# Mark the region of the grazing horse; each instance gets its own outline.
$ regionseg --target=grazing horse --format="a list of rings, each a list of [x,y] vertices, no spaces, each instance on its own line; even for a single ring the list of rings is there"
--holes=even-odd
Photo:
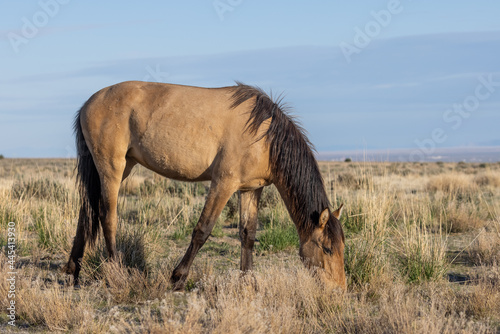
[[[283,105],[274,101],[260,89],[239,83],[235,86],[218,88],[204,88],[170,84],[132,81],[120,83],[103,89],[94,94],[77,113],[74,125],[77,145],[77,174],[81,205],[76,234],[66,271],[74,276],[75,287],[79,287],[79,275],[85,244],[95,244],[101,225],[109,257],[113,259],[116,255],[117,201],[120,185],[137,163],[165,177],[185,181],[211,181],[205,205],[194,229],[189,247],[170,277],[175,290],[182,290],[196,254],[208,238],[217,219],[231,195],[239,190],[240,211],[241,271],[252,270],[252,254],[257,226],[258,204],[263,187],[272,184],[276,186],[297,228],[300,241],[299,254],[302,260],[328,287],[345,289],[346,283],[344,268],[344,234],[339,220],[340,210],[331,211],[318,165],[313,154],[312,146],[301,129],[285,111]]]

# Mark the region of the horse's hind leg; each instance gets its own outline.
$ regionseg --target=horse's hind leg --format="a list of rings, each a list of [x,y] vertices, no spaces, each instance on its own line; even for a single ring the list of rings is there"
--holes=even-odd
[[[257,226],[257,222],[258,204],[263,188],[250,191],[240,192],[240,219],[239,232],[241,243],[241,256],[240,269],[243,271],[251,270],[253,267],[253,255],[252,255]]]
[[[65,272],[69,274],[73,274],[74,280],[74,286],[76,289],[80,289],[79,279],[79,275],[81,268],[81,263],[83,256],[86,242],[85,238],[84,223],[84,218],[86,214],[87,214],[83,208],[81,208],[80,211],[76,234],[74,239],[70,257],[68,263],[65,268]]]
[[[135,163],[124,159],[118,159],[119,163],[114,163],[112,168],[110,163],[107,165],[99,164],[99,171],[101,182],[101,193],[97,196],[102,196],[102,202],[103,206],[99,218],[86,218],[87,212],[82,206],[80,212],[76,234],[68,263],[64,269],[69,274],[73,274],[75,288],[79,288],[79,275],[81,268],[81,263],[83,256],[86,243],[85,228],[84,229],[85,219],[91,219],[93,220],[100,219],[105,238],[109,256],[113,258],[116,252],[115,237],[116,233],[117,211],[116,213],[118,191],[121,180],[126,178],[129,174]]]
[[[216,222],[216,221],[230,197],[236,189],[228,182],[224,183],[215,181],[212,181],[211,187],[203,210],[198,222],[193,231],[192,235],[192,239],[188,248],[184,256],[173,272],[171,278],[173,285],[173,289],[177,291],[183,290],[189,271],[191,265],[198,251],[206,241],[212,230]]]
[[[111,162],[99,167],[100,167],[102,200],[101,223],[109,258],[113,260],[116,256],[116,234],[118,217],[117,214],[117,207],[118,195],[121,181],[127,177],[134,164],[127,163],[124,157],[119,159],[115,159]]]

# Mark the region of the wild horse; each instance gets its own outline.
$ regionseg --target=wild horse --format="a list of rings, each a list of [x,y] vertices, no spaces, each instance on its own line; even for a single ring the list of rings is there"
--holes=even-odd
[[[149,82],[124,82],[103,89],[94,94],[77,113],[74,125],[77,144],[77,174],[81,205],[76,234],[66,271],[73,274],[75,287],[79,286],[79,273],[86,243],[95,244],[101,225],[110,259],[116,256],[117,201],[120,185],[137,163],[168,178],[186,181],[212,181],[200,219],[192,232],[192,239],[184,256],[173,272],[171,279],[175,290],[183,289],[191,265],[197,253],[209,236],[217,219],[231,195],[236,191],[240,192],[241,271],[252,270],[252,254],[257,226],[258,203],[263,187],[272,184],[276,186],[296,226],[300,241],[300,258],[327,286],[345,289],[346,283],[344,268],[344,234],[339,220],[340,210],[331,211],[318,165],[313,154],[312,146],[302,130],[287,113],[282,104],[274,101],[260,89],[239,83],[235,86],[218,88],[205,88]]]

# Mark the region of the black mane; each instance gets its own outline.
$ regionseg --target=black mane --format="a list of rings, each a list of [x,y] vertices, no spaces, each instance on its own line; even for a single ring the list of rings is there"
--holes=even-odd
[[[245,85],[238,82],[234,88],[232,108],[236,107],[251,98],[255,98],[255,103],[247,123],[247,131],[256,134],[259,127],[266,120],[271,118],[270,126],[264,135],[270,147],[270,164],[275,183],[279,183],[286,191],[290,200],[290,213],[300,232],[310,234],[314,228],[318,226],[320,213],[330,205],[324,186],[323,180],[316,160],[313,153],[314,149],[312,144],[306,137],[304,129],[300,127],[286,111],[286,108],[281,101],[275,102],[264,92],[259,88]],[[330,219],[328,224],[327,233],[334,244],[337,245],[338,238],[344,238],[340,223],[335,219]]]

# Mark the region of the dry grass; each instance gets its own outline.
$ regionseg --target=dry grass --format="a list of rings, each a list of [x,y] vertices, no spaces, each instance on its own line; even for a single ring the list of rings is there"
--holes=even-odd
[[[497,333],[500,329],[500,237],[499,214],[500,187],[498,181],[500,165],[454,164],[320,163],[333,206],[345,203],[345,210],[342,219],[346,236],[345,262],[349,285],[347,293],[326,292],[302,265],[297,254],[297,246],[288,229],[290,219],[274,188],[266,189],[261,202],[260,221],[254,272],[244,275],[238,271],[239,261],[236,202],[234,197],[224,211],[211,237],[194,262],[185,293],[172,293],[169,277],[187,247],[189,236],[203,206],[206,186],[167,181],[142,168],[136,169],[120,190],[117,246],[120,253],[120,262],[107,263],[103,240],[85,254],[81,290],[72,290],[71,278],[61,273],[60,268],[66,261],[75,229],[78,207],[72,171],[73,161],[30,160],[22,161],[3,159],[0,163],[0,242],[6,251],[7,222],[16,221],[17,251],[16,301],[17,324],[27,331],[105,333],[324,333]],[[0,254],[0,308],[7,310],[8,274],[6,252]],[[0,331],[10,331],[7,315],[3,312],[0,316]],[[466,277],[463,285],[446,277]]]
[[[134,175],[130,175],[123,183],[120,189],[120,194],[123,195],[137,195],[140,191],[141,186],[144,184],[145,178],[146,177]]]
[[[482,211],[473,203],[455,203],[451,200],[443,212],[445,229],[453,233],[457,233],[475,230],[482,227],[487,223],[488,213],[487,211]]]
[[[472,262],[478,265],[491,265],[500,264],[500,235],[499,231],[491,231],[481,230],[473,242],[471,248],[467,251],[470,257]]]
[[[489,172],[484,172],[480,173],[475,176],[473,181],[480,187],[493,187],[497,188],[500,187],[500,173],[491,171],[487,171]]]
[[[470,176],[462,173],[453,172],[432,177],[429,181],[427,185],[427,189],[432,192],[438,191],[454,196],[465,196],[474,192],[477,191],[477,187],[475,185],[472,181]]]

